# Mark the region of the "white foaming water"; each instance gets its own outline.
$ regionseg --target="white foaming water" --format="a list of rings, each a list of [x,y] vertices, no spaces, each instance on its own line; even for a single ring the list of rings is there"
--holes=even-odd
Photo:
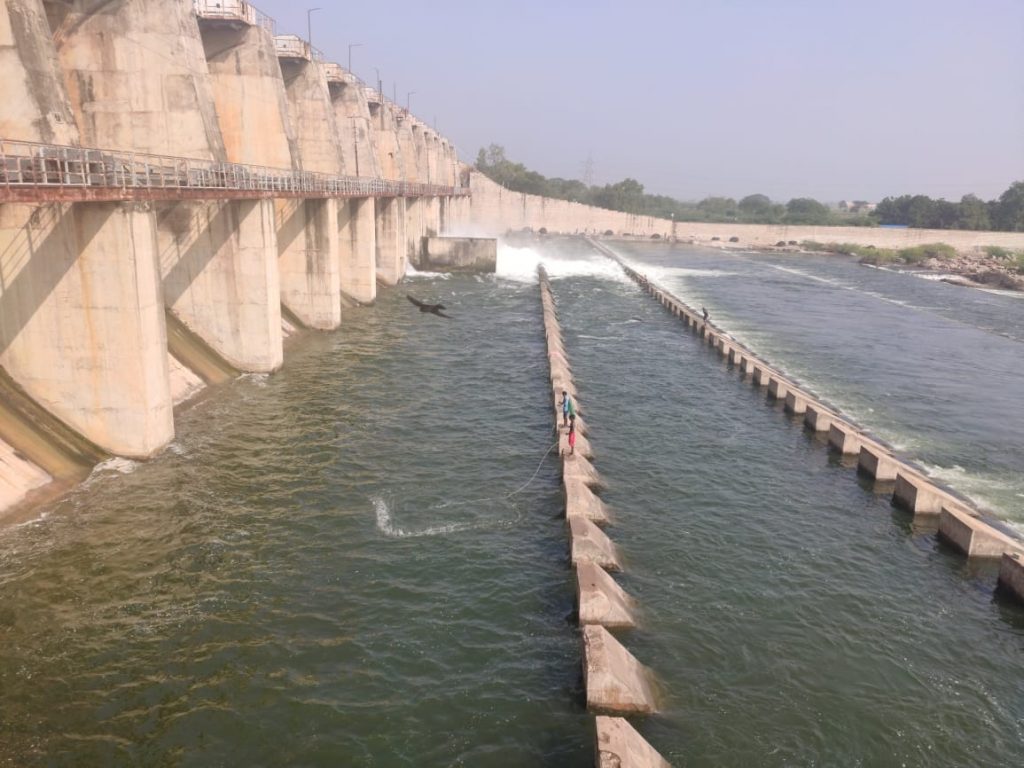
[[[591,259],[566,259],[543,256],[530,247],[519,248],[499,243],[498,250],[496,272],[497,277],[523,283],[532,283],[537,281],[537,266],[542,263],[551,279],[582,276],[591,276],[623,282],[628,280],[618,265],[602,256]]]
[[[412,264],[408,264],[405,276],[406,279],[451,279],[451,273],[424,271],[417,270]]]
[[[419,530],[406,530],[395,525],[392,518],[386,502],[380,497],[372,499],[375,510],[377,530],[389,538],[412,538],[428,536],[443,535],[476,527],[472,523],[451,524],[439,526],[433,526]]]
[[[122,474],[129,474],[137,469],[141,463],[126,458],[118,457],[114,457],[96,465],[90,475],[93,476],[106,472],[116,472]]]
[[[240,376],[239,379],[253,383],[255,386],[264,387],[267,385],[267,381],[269,377],[269,373],[245,373]]]

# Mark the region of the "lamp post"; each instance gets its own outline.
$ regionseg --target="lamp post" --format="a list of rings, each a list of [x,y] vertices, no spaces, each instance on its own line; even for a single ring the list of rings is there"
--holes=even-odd
[[[316,11],[323,10],[319,7],[315,7],[307,10],[307,41],[311,49],[312,49],[311,30],[311,14]],[[312,50],[310,52],[312,56]]]
[[[348,44],[348,70],[351,74],[352,70],[352,49],[356,47],[362,47],[363,44],[359,43],[353,44]]]
[[[410,103],[411,95],[415,95],[416,91],[411,91],[407,93],[407,97],[406,112],[408,113],[410,110]]]
[[[383,101],[382,81],[380,75],[380,71],[378,67],[374,67],[377,79],[378,90],[380,97],[381,101]]]

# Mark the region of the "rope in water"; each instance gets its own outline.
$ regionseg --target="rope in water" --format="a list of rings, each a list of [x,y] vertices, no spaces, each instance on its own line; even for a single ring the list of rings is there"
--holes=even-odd
[[[545,460],[551,452],[553,450],[558,447],[558,441],[550,446],[539,461],[536,469],[527,482],[517,488],[508,494],[480,499],[450,502],[436,505],[438,509],[453,506],[482,503],[483,502],[509,499],[526,489],[536,478]]]

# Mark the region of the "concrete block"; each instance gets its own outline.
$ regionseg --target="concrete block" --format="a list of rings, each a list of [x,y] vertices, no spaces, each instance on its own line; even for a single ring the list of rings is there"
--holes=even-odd
[[[753,369],[753,374],[752,381],[753,385],[760,387],[767,387],[771,376],[771,370],[761,364],[757,364]]]
[[[611,521],[605,505],[584,482],[573,478],[567,478],[562,481],[567,519],[579,518],[589,520],[597,524],[606,524]]]
[[[837,418],[835,414],[829,411],[819,404],[815,402],[807,402],[805,407],[804,422],[807,427],[813,431],[820,432],[829,432],[832,424],[833,420]]]
[[[1024,603],[1024,557],[1015,552],[1013,553],[1003,553],[1001,560],[998,581],[1001,587]]]
[[[768,395],[777,400],[785,400],[791,387],[790,383],[784,379],[776,375],[771,375],[769,379],[768,388]]]
[[[829,446],[844,455],[856,455],[860,453],[862,442],[862,435],[856,428],[847,423],[834,419],[829,427],[828,438]]]
[[[622,717],[596,716],[596,749],[595,762],[596,768],[670,768],[670,764]]]
[[[585,625],[582,630],[584,646],[584,678],[588,710],[619,714],[649,714],[657,711],[652,675],[636,658],[603,627],[596,625]]]
[[[571,549],[571,561],[575,567],[582,563],[592,563],[610,571],[621,571],[621,564],[617,549],[613,542],[608,537],[595,523],[580,517],[569,518]]]
[[[810,399],[806,394],[798,390],[789,388],[785,396],[785,410],[790,413],[798,415],[803,415],[806,411],[807,404]]]
[[[753,373],[758,362],[757,360],[748,354],[744,353],[741,357],[741,373],[746,374],[751,374]]]
[[[871,441],[862,441],[858,461],[858,470],[864,474],[878,481],[894,481],[903,463],[895,459],[885,447]]]
[[[729,354],[728,356],[729,362],[733,363],[734,365],[739,363],[743,356],[743,351],[735,346],[729,350]]]
[[[492,238],[448,237],[426,237],[424,241],[424,248],[420,258],[419,269],[447,272],[492,273],[496,272],[497,248],[497,240]]]
[[[578,455],[563,457],[563,477],[579,479],[592,488],[597,487],[602,487],[604,483],[598,472],[588,460],[582,456]],[[577,417],[577,430],[579,430],[579,417]]]
[[[577,584],[577,598],[579,621],[581,625],[595,624],[610,628],[630,628],[636,625],[634,601],[614,580],[606,571],[593,563],[582,563],[576,568]]]
[[[983,520],[975,513],[961,506],[942,506],[939,518],[939,535],[969,557],[1001,557],[1005,552],[1020,554],[1024,554],[1024,543],[998,530]]]
[[[900,468],[897,472],[896,481],[893,497],[894,503],[916,514],[927,514],[936,515],[940,513],[944,504],[953,507],[964,507],[963,503],[919,474],[906,468]]]

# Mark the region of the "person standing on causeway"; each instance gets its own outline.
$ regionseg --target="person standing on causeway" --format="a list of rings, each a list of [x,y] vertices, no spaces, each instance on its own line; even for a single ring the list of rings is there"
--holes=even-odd
[[[561,402],[563,418],[563,426],[569,426],[569,419],[575,417],[575,408],[572,400],[567,391],[563,389]]]

